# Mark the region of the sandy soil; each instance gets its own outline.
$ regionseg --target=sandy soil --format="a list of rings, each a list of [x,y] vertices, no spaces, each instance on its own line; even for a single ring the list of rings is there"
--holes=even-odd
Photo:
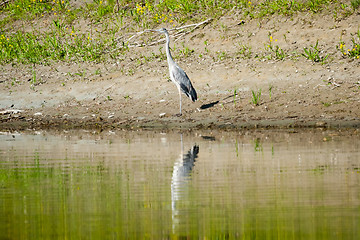
[[[1,118],[0,129],[49,128],[53,127],[76,128],[98,127],[103,128],[217,128],[314,126],[319,127],[360,127],[360,60],[344,58],[336,48],[341,38],[350,47],[352,35],[360,28],[360,15],[356,14],[336,22],[331,13],[319,15],[300,15],[289,18],[281,17],[272,17],[268,19],[243,21],[237,16],[225,17],[204,26],[185,36],[176,43],[178,53],[176,61],[186,71],[198,93],[198,101],[194,103],[183,96],[183,115],[178,118],[179,98],[175,85],[169,81],[166,59],[155,58],[151,61],[133,60],[140,56],[150,56],[154,52],[159,52],[161,44],[149,47],[131,48],[133,58],[130,53],[121,61],[98,64],[88,63],[61,63],[50,66],[36,66],[37,83],[31,84],[32,66],[16,65],[0,66],[0,100]],[[315,44],[319,39],[319,48],[330,55],[326,64],[317,63],[307,60],[303,57],[288,57],[284,60],[268,59],[257,57],[271,54],[264,46],[269,43],[269,32],[273,37],[274,43],[293,56],[293,52],[302,53],[304,48]],[[251,90],[257,91],[261,88],[261,103],[256,106],[251,102],[252,94]],[[241,45],[251,46],[252,57],[248,58],[240,53]],[[182,58],[179,50],[193,50],[187,58]]]

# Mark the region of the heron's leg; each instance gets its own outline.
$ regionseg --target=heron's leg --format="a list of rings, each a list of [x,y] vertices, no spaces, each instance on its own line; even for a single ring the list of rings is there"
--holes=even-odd
[[[180,115],[182,115],[182,110],[181,112],[182,106],[182,98],[180,89],[179,89],[180,103]]]

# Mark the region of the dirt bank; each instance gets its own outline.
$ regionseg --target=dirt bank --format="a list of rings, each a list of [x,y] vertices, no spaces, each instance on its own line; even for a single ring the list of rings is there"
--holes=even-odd
[[[179,103],[177,89],[168,79],[167,59],[156,57],[148,61],[144,60],[156,53],[163,52],[163,44],[147,47],[129,49],[133,52],[120,61],[99,64],[85,63],[59,63],[49,66],[1,65],[0,129],[50,128],[54,127],[75,128],[99,127],[104,128],[218,128],[263,127],[360,127],[360,59],[348,59],[336,48],[342,39],[350,47],[351,39],[360,27],[360,14],[355,14],[336,22],[330,14],[316,15],[301,15],[289,18],[283,17],[272,17],[268,19],[241,21],[236,15],[216,20],[186,35],[175,44],[171,43],[178,64],[186,71],[198,93],[198,101],[194,103],[183,97],[183,115],[179,117],[173,115],[178,113]],[[329,58],[323,63],[308,60],[301,55],[304,47],[314,46],[318,40],[320,54]],[[283,60],[276,57],[275,52],[266,47],[270,42],[269,34],[271,34],[273,46],[277,45],[287,54]],[[261,88],[260,104],[256,105],[252,102],[252,91],[258,94]],[[37,79],[36,84],[32,80],[34,71]]]

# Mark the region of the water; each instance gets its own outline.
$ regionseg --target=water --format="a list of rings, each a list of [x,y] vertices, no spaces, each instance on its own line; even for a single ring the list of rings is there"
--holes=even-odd
[[[0,239],[170,239],[186,238],[216,239],[358,239],[360,222],[360,144],[359,131],[336,131],[309,130],[296,132],[295,131],[258,131],[226,132],[167,132],[88,132],[84,131],[64,132],[34,132],[0,135]]]

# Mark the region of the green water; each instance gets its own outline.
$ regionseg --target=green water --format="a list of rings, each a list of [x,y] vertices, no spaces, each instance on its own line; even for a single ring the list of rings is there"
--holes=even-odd
[[[4,133],[0,134],[0,239],[209,239],[358,239],[360,230],[360,139],[358,131],[333,131],[309,130],[296,132],[295,131],[257,131],[227,132],[126,132],[121,131],[97,133],[84,131]]]

